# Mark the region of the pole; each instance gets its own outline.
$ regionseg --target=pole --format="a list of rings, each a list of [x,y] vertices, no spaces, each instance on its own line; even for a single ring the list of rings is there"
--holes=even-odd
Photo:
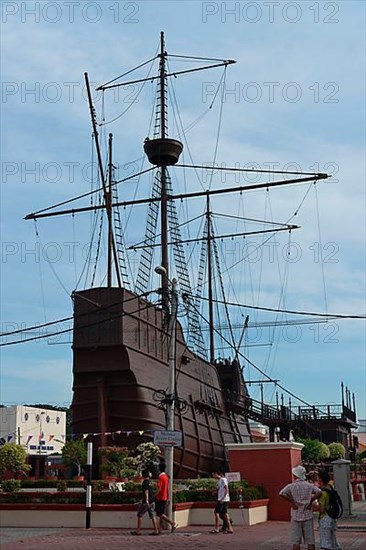
[[[167,183],[167,168],[165,164],[161,164],[160,169],[161,195],[161,210],[160,214],[161,230],[161,264],[165,270],[165,274],[162,275],[162,305],[165,317],[168,318],[169,310],[169,292],[168,288],[169,282],[169,269],[168,246],[168,206]],[[164,32],[160,33],[160,45],[159,84],[160,110],[160,138],[165,140],[167,132],[167,112],[166,107],[167,103],[166,74],[166,57]]]
[[[107,278],[107,284],[108,288],[112,288],[112,272],[113,250],[113,229],[112,222],[113,218],[112,209],[112,187],[113,173],[112,152],[112,148],[113,136],[110,132],[109,137],[109,153],[108,176],[108,191],[106,192],[105,199],[107,212],[108,226],[108,243]]]
[[[86,499],[86,529],[90,529],[91,525],[91,512],[92,490],[92,461],[93,443],[88,441],[87,446],[87,459],[86,472],[87,476]]]
[[[174,425],[175,404],[176,396],[176,381],[175,377],[176,363],[176,325],[178,301],[177,292],[177,281],[174,277],[171,282],[171,311],[169,321],[169,348],[168,352],[169,370],[169,374],[168,401],[166,417],[166,429],[169,431],[174,431]],[[174,456],[174,447],[172,446],[166,448],[165,457],[167,469],[167,474],[169,478],[168,505],[168,518],[173,522],[173,478]]]
[[[96,147],[98,163],[105,204],[107,205],[108,199],[108,190],[107,190],[104,172],[103,163],[99,142],[99,135],[97,128],[96,113],[93,104],[89,80],[88,73],[84,73],[89,106],[90,112],[94,138]],[[122,286],[121,276],[118,267],[118,256],[117,252],[116,245],[113,233],[112,234],[112,245],[113,257],[116,267],[116,272],[117,280],[119,288],[123,287]],[[113,222],[111,218],[111,213],[110,209],[106,208],[106,211],[108,219],[108,226],[112,228]]]

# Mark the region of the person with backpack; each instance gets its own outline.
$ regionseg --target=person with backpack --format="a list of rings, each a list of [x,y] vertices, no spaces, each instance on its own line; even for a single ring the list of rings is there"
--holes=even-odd
[[[329,474],[324,471],[318,473],[319,481],[319,486],[322,491],[322,493],[318,500],[320,545],[322,550],[340,550],[340,545],[339,545],[336,537],[337,519],[342,516],[343,509],[341,500],[337,492],[332,485]]]

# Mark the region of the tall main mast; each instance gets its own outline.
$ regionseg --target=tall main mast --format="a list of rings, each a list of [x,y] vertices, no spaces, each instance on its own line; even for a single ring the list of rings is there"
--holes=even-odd
[[[173,139],[167,137],[167,80],[165,43],[164,32],[160,33],[160,53],[158,98],[159,120],[159,137],[151,140],[147,139],[144,145],[144,149],[151,163],[159,166],[161,190],[161,264],[164,269],[162,273],[162,305],[165,313],[169,314],[169,266],[168,243],[168,200],[167,183],[168,179],[167,166],[176,164],[183,149],[183,145],[180,141]]]
[[[162,276],[162,307],[165,312],[169,312],[169,291],[168,287],[169,275],[168,238],[167,185],[167,170],[165,162],[160,165],[161,189],[161,265],[166,269]],[[165,141],[167,129],[167,113],[166,109],[167,105],[166,88],[166,62],[165,41],[164,32],[161,32],[160,39],[160,77],[159,81],[160,103],[160,138]]]

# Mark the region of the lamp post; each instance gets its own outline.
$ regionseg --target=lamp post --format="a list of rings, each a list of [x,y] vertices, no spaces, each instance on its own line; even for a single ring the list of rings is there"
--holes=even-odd
[[[39,433],[38,440],[39,438],[38,445],[39,449],[38,450],[38,458],[36,468],[36,477],[39,478],[41,477],[41,473],[42,469],[41,466],[42,446],[43,433],[42,430],[42,417],[45,413],[44,411],[40,411],[39,416]],[[44,466],[43,468],[43,476],[44,474]]]
[[[169,343],[168,354],[169,374],[167,402],[166,417],[166,431],[174,431],[175,423],[174,414],[175,416],[176,388],[176,325],[178,305],[177,286],[177,281],[174,277],[171,281],[168,279],[171,287],[170,304],[170,311],[168,327]],[[167,446],[165,452],[165,458],[167,469],[167,474],[169,478],[168,505],[168,518],[173,522],[173,484],[174,450],[174,446]],[[167,274],[166,269],[162,266],[155,267],[155,272],[167,278]]]
[[[44,411],[40,411],[39,418],[40,429],[39,436],[39,455],[43,454],[42,453],[41,448],[41,442],[43,438],[42,425],[42,415],[45,415],[45,413]]]

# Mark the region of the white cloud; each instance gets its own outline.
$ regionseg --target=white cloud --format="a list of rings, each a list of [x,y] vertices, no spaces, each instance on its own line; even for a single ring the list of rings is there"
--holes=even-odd
[[[36,262],[30,253],[22,262],[20,246],[33,247],[36,240],[32,223],[21,220],[24,214],[87,190],[90,186],[82,171],[91,158],[91,127],[87,102],[82,94],[84,70],[88,71],[93,82],[105,82],[153,55],[158,44],[160,27],[166,29],[167,50],[174,53],[237,58],[238,63],[228,69],[227,86],[240,95],[227,95],[217,159],[228,164],[277,163],[280,169],[290,162],[297,162],[304,171],[311,171],[316,164],[321,172],[337,170],[338,183],[320,182],[317,186],[323,247],[335,242],[337,262],[324,264],[329,310],[338,313],[361,313],[364,306],[364,252],[365,222],[363,81],[365,63],[363,18],[364,4],[351,2],[339,4],[338,23],[326,25],[324,18],[332,15],[320,4],[320,23],[314,23],[315,12],[302,2],[302,17],[296,25],[286,22],[281,14],[270,24],[265,11],[256,25],[235,18],[218,13],[202,24],[202,3],[154,2],[138,4],[137,23],[128,23],[129,12],[123,10],[119,24],[113,24],[113,10],[104,1],[101,21],[93,26],[77,15],[72,25],[63,17],[59,24],[21,22],[20,15],[12,17],[3,25],[2,52],[4,78],[9,94],[4,102],[3,163],[15,163],[16,174],[3,174],[1,219],[4,243],[12,243],[20,249],[3,260],[3,312],[7,321],[41,322],[44,315],[43,298],[48,319],[67,316],[71,309],[67,293],[73,289],[77,281],[73,262],[65,262],[65,242],[87,242],[87,233],[82,230],[82,222],[67,218],[38,224],[41,243],[55,242],[62,250],[61,260],[53,265],[67,292],[56,282],[47,264]],[[15,347],[6,351],[5,380],[14,370],[16,379],[8,379],[5,391],[25,401],[38,401],[37,385],[54,400],[70,390],[71,364],[64,346],[57,347],[57,359],[53,359],[56,347],[29,346],[31,361],[21,368],[22,353]],[[287,304],[296,309],[323,310],[321,264],[314,259],[319,233],[316,218],[316,198],[313,189],[293,222],[303,226],[290,237],[302,247],[302,260],[290,265]],[[260,218],[271,209],[274,221],[287,221],[301,201],[307,190],[306,186],[270,191],[266,199],[259,193],[246,194],[241,205],[231,195],[214,201],[216,211],[229,210]],[[136,105],[115,125],[104,128],[115,133],[115,159],[122,163],[141,157],[143,139],[147,134],[154,86],[148,84]],[[241,291],[247,303],[257,298],[259,305],[278,305],[278,291],[286,265],[247,264],[239,280],[247,283],[251,273],[252,285]],[[221,72],[208,72],[173,80],[182,104],[181,117],[186,126],[207,110],[211,97],[203,101],[204,83],[218,82]],[[283,356],[280,351],[271,366],[274,377],[285,364],[282,382],[302,390],[305,371],[315,360],[320,347],[299,352],[300,344]],[[213,159],[219,102],[188,135],[196,163],[207,162]],[[340,377],[347,355],[329,347],[322,348],[321,360],[334,368],[334,377]],[[352,343],[352,333],[363,340],[359,322],[341,321],[342,337]],[[106,106],[106,118],[117,115],[128,106],[126,95]],[[361,364],[364,354],[355,340],[346,352]],[[301,91],[301,98],[292,104],[283,94],[297,91],[287,85],[294,81]],[[58,162],[61,178],[51,183],[52,171],[44,173],[44,166]],[[187,171],[185,185],[191,190],[201,188],[191,172]],[[37,162],[40,166],[38,183],[32,174],[24,174],[22,163],[29,169]],[[120,186],[120,196],[127,199],[135,190],[135,183]],[[249,95],[257,89],[245,87],[254,82],[262,94],[258,102],[251,102]],[[52,371],[62,372],[62,392],[52,381]],[[356,389],[359,385],[360,370],[347,373]],[[79,162],[72,182],[66,163]],[[269,100],[270,82],[276,83],[273,102]],[[147,196],[147,177],[138,192]],[[50,100],[52,92],[61,92],[58,102]],[[281,247],[286,246],[287,235],[277,239]],[[298,367],[294,374],[289,374],[290,362]],[[265,362],[265,356],[253,348],[252,352]],[[309,383],[308,400],[316,394]],[[100,115],[102,103],[98,97],[96,107]],[[331,91],[338,103],[328,102]],[[219,176],[214,176],[215,186],[221,185]],[[78,257],[77,269],[82,265],[82,258]],[[25,94],[34,86],[35,94]],[[36,397],[27,399],[28,390]],[[258,296],[259,280],[263,287]],[[12,96],[10,83],[15,83]]]

